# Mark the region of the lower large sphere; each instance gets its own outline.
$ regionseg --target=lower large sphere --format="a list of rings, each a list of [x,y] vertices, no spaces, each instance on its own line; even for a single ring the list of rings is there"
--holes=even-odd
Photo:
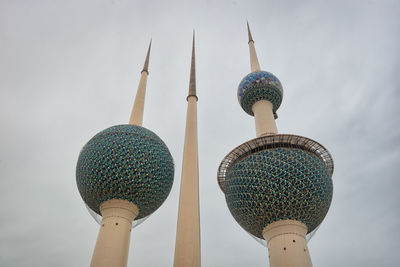
[[[76,170],[76,178],[79,191],[86,204],[96,213],[100,214],[100,204],[111,199],[122,199],[130,201],[139,207],[139,214],[136,220],[147,216],[156,210],[164,201],[167,197],[173,184],[174,168],[173,158],[164,142],[153,132],[145,128],[134,125],[117,125],[102,131],[94,136],[83,148],[80,153]]]
[[[273,148],[251,154],[235,163],[228,171],[225,183],[226,188],[225,195],[228,206],[235,220],[247,231],[255,236],[262,238],[262,230],[269,224],[275,221],[290,219],[300,221],[307,225],[309,232],[313,231],[323,220],[330,206],[333,190],[331,175],[325,163],[315,154],[297,148]]]

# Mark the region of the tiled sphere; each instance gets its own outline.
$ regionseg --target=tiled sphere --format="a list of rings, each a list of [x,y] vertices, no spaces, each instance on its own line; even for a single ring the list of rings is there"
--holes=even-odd
[[[146,217],[157,209],[167,197],[172,187],[174,174],[174,166],[173,159],[165,143],[153,132],[145,128],[134,125],[118,125],[106,129],[95,135],[81,150],[77,164],[76,173],[77,186],[84,201],[96,213],[100,214],[100,204],[111,199],[121,199],[130,201],[139,207],[139,214],[136,219]]]
[[[277,77],[271,73],[264,71],[256,71],[249,74],[243,78],[239,85],[237,92],[238,100],[241,106],[246,113],[253,116],[252,106],[259,100],[267,100],[271,102],[273,106],[274,114],[279,107],[282,101],[283,95],[283,89],[281,84]]]
[[[308,233],[314,230],[322,221],[328,211],[331,202],[333,190],[331,175],[326,165],[321,158],[310,152],[295,148],[271,148],[252,154],[236,162],[228,172],[225,183],[226,189],[225,196],[230,211],[237,222],[247,231],[257,237],[262,238],[262,230],[269,224],[275,221],[290,219],[300,221],[307,225]]]

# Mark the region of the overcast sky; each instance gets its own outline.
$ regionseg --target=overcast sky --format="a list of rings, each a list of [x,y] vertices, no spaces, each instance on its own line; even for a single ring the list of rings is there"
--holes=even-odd
[[[162,1],[98,0],[86,1],[0,0],[0,202],[0,266],[14,267],[37,266],[89,266],[99,227],[87,211],[77,189],[75,178],[75,167],[80,149],[94,134],[110,126],[128,122],[149,40],[153,39],[143,125],[158,134],[168,146],[175,160],[175,181],[168,199],[153,215],[132,231],[128,266],[172,266],[173,261],[186,108],[186,97],[189,81],[192,28],[196,29],[197,88],[198,92],[202,265],[206,267],[233,266],[268,266],[267,251],[240,227],[230,214],[216,179],[217,169],[224,156],[236,146],[255,137],[254,119],[241,109],[236,98],[236,90],[240,81],[250,70],[247,42],[246,19],[250,22],[261,68],[276,74],[285,89],[277,123],[279,132],[302,135],[320,142],[331,152],[335,162],[333,202],[327,216],[309,245],[314,266],[333,267],[380,266],[391,267],[400,265],[399,255],[400,199],[399,189],[400,143],[400,57],[400,1]]]

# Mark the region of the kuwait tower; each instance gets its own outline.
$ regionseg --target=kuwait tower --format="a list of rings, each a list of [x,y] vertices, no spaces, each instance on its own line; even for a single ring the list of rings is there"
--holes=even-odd
[[[331,203],[333,190],[332,178],[333,170],[333,160],[329,152],[318,142],[302,136],[287,134],[279,134],[275,123],[276,113],[282,101],[283,95],[283,89],[281,83],[276,76],[269,72],[261,70],[256,53],[253,39],[248,25],[248,31],[251,68],[251,72],[243,78],[239,85],[237,92],[238,101],[244,111],[255,118],[256,138],[248,141],[233,149],[222,161],[218,170],[218,182],[221,189],[224,193],[227,205],[232,215],[242,228],[255,237],[266,240],[268,250],[270,267],[311,267],[312,265],[306,239],[306,235],[311,233],[320,225],[327,213]]]
[[[123,267],[127,266],[131,230],[133,221],[143,219],[151,214],[160,207],[169,194],[173,183],[174,169],[173,159],[166,145],[154,132],[142,127],[145,94],[151,43],[150,43],[142,73],[129,123],[110,127],[96,134],[82,149],[79,155],[76,170],[76,180],[80,195],[90,210],[102,217],[98,235],[90,267]]]
[[[198,98],[196,94],[195,56],[195,37],[193,32],[192,52],[191,63],[189,89],[187,100],[187,111],[185,137],[180,193],[177,228],[174,261],[174,267],[201,267],[201,262],[200,226],[199,193],[199,178],[198,155],[197,120],[197,104]]]

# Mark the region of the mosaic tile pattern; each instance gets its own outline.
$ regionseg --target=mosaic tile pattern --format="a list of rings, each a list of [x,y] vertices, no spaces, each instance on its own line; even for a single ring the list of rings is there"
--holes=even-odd
[[[96,213],[100,214],[99,207],[102,202],[111,199],[122,199],[130,201],[138,206],[139,212],[137,219],[145,217],[155,211],[166,199],[172,187],[174,174],[174,166],[173,159],[165,143],[153,132],[145,128],[134,125],[118,125],[109,128],[95,135],[81,150],[77,164],[76,173],[76,178],[79,191],[86,204]]]
[[[312,153],[295,148],[272,148],[255,153],[236,162],[228,172],[225,180],[226,190],[225,196],[229,208],[236,221],[247,231],[257,237],[262,238],[262,231],[264,227],[275,221],[290,219],[301,221],[307,225],[309,233],[315,229],[323,220],[330,206],[333,190],[331,175],[325,163],[317,156]]]
[[[253,116],[254,115],[252,109],[253,104],[260,100],[266,100],[270,101],[273,105],[274,114],[279,107],[282,101],[283,95],[283,89],[281,84],[277,77],[276,77],[271,73],[264,71],[257,71],[249,74],[243,78],[239,85],[237,93],[239,103],[246,113]]]

